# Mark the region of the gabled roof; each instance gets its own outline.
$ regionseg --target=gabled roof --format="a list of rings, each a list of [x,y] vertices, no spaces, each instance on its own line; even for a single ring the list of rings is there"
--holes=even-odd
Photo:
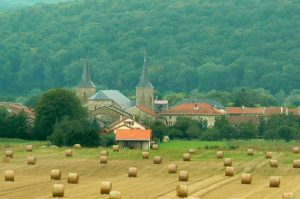
[[[263,115],[265,110],[263,109],[266,109],[261,107],[257,108],[240,107],[227,107],[226,110],[226,114],[233,115]]]
[[[115,140],[118,141],[122,141],[124,140],[128,141],[133,140],[133,141],[137,140],[142,141],[150,141],[151,139],[152,134],[152,130],[148,129],[144,130],[140,129],[117,129],[116,134]]]
[[[81,80],[77,87],[86,88],[91,87],[95,87],[95,86],[91,79],[89,65],[88,66],[88,61],[86,61],[86,62],[83,69]]]
[[[119,105],[124,109],[128,109],[128,108],[132,107],[132,102],[125,96],[122,93],[117,90],[101,90],[89,98],[89,100],[112,100]]]
[[[139,83],[138,83],[137,87],[148,87],[153,88],[152,84],[150,82],[148,75],[148,70],[146,61],[146,57],[144,57],[144,62],[142,72],[141,74]]]
[[[157,117],[160,116],[151,109],[147,107],[140,105],[136,105],[136,107],[142,111],[143,112],[144,112],[153,117]]]
[[[201,115],[222,115],[223,113],[219,110],[215,108],[211,105],[207,103],[183,103],[171,108],[166,111],[161,113],[162,115],[177,114],[184,114]]]

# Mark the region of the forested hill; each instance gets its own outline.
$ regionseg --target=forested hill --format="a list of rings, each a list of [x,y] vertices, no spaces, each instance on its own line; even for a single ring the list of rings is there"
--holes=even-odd
[[[49,4],[63,2],[69,0],[0,0],[0,10],[4,10],[20,8],[28,6],[31,6],[36,4],[39,3]]]
[[[88,57],[92,70],[92,77],[98,88],[120,89],[124,92],[133,91],[138,81],[143,61],[144,50],[146,49],[150,78],[156,89],[162,92],[169,91],[179,91],[188,92],[196,89],[200,91],[219,90],[230,90],[235,87],[265,88],[276,94],[281,89],[287,92],[300,87],[300,13],[300,2],[296,0],[192,0],[185,1],[175,0],[154,0],[148,1],[132,0],[128,1],[118,0],[83,0],[61,4],[44,6],[40,5],[20,10],[2,13],[0,17],[0,94],[10,94],[19,95],[26,94],[36,88],[43,90],[53,87],[68,86],[76,86],[80,79],[84,58]]]

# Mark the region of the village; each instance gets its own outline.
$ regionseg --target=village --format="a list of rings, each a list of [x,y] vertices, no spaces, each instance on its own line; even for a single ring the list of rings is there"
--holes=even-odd
[[[136,87],[136,97],[134,102],[117,90],[102,90],[96,91],[96,87],[91,78],[91,73],[88,61],[84,63],[81,79],[79,83],[76,87],[76,94],[82,104],[88,111],[89,119],[97,123],[101,129],[100,134],[115,134],[115,141],[122,147],[145,149],[150,149],[153,137],[152,131],[146,124],[150,122],[159,121],[167,126],[171,126],[175,124],[178,117],[186,117],[198,121],[205,121],[208,128],[213,128],[217,118],[224,117],[229,121],[232,126],[237,127],[241,124],[246,123],[251,123],[257,127],[261,119],[267,120],[271,115],[293,115],[300,116],[300,108],[276,107],[226,107],[212,99],[184,99],[175,105],[170,107],[168,101],[159,99],[154,94],[154,87],[149,80],[147,61],[145,56],[138,85]],[[18,103],[0,102],[0,108],[5,108],[12,114],[17,114],[24,110],[29,124],[33,125],[35,120],[35,114],[34,110]],[[169,140],[168,135],[164,135],[164,142]]]

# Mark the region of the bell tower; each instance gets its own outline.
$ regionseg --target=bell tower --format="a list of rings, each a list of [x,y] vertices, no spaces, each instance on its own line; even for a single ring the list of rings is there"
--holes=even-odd
[[[88,61],[87,59],[83,68],[82,77],[81,75],[81,80],[77,86],[76,90],[76,94],[80,100],[82,104],[83,105],[84,105],[88,102],[88,98],[95,94],[96,92],[96,87],[92,81],[91,79],[89,65]]]
[[[154,106],[154,89],[148,77],[148,73],[146,56],[144,56],[144,62],[141,75],[140,78],[140,80],[137,86],[136,87],[136,105],[139,106],[139,105],[142,106],[149,108],[153,110]]]

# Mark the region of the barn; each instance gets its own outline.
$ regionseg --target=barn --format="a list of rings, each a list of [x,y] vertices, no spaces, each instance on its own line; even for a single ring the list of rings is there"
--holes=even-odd
[[[115,139],[117,143],[122,147],[133,149],[142,149],[146,150],[150,149],[150,145],[152,133],[152,130],[150,129],[118,129],[116,130]]]

